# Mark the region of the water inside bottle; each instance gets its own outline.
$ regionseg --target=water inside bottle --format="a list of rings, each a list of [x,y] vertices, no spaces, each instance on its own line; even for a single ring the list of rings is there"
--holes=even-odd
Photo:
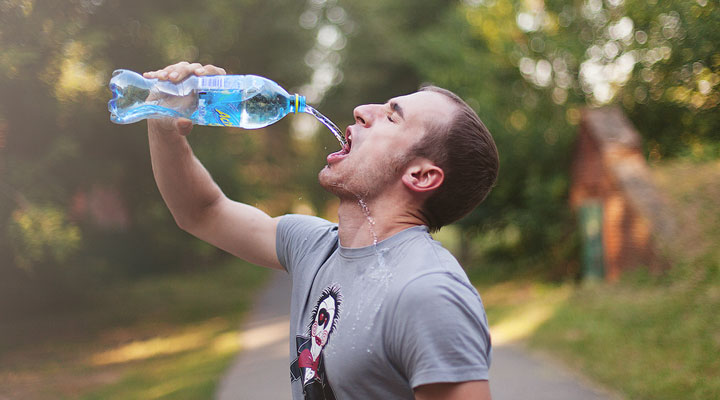
[[[346,145],[346,141],[342,132],[333,122],[315,109],[309,105],[305,105],[305,112],[310,114],[314,116],[330,130],[340,143],[342,147]]]

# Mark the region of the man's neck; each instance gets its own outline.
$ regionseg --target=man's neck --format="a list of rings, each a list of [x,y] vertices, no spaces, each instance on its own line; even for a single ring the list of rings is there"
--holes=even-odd
[[[405,204],[395,201],[378,199],[373,201],[342,199],[338,210],[339,226],[338,232],[340,243],[343,247],[355,248],[368,246],[388,238],[403,230],[414,226],[425,225],[424,221],[420,218],[419,213],[409,212],[412,208]]]

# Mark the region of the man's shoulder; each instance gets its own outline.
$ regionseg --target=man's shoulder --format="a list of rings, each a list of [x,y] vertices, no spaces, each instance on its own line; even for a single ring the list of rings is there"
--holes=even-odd
[[[454,298],[458,297],[470,300],[479,300],[479,296],[476,290],[469,280],[466,274],[462,272],[443,270],[431,270],[423,273],[419,273],[405,279],[396,286],[395,295],[400,298],[414,302],[418,302],[429,301],[435,298]]]
[[[310,238],[321,239],[319,238],[332,239],[337,237],[337,224],[331,222],[327,220],[315,216],[296,214],[288,214],[280,217],[278,224],[278,233],[280,237],[289,239],[301,237],[304,242]]]
[[[280,217],[279,224],[286,225],[298,225],[303,226],[308,228],[319,227],[332,227],[338,225],[325,219],[316,216],[300,214],[287,214]]]
[[[440,247],[435,249],[425,248],[407,259],[410,264],[402,268],[402,272],[397,274],[393,279],[393,289],[390,294],[391,301],[403,304],[407,306],[424,304],[437,301],[455,303],[475,303],[482,304],[478,293],[470,281],[467,275],[455,258],[444,249]]]
[[[289,214],[280,217],[277,227],[276,236],[276,251],[280,262],[291,275],[298,264],[307,256],[313,254],[326,256],[330,250],[337,246],[337,225],[318,217],[294,214]]]
[[[426,235],[418,235],[408,243],[408,247],[398,255],[398,283],[402,285],[414,284],[411,286],[419,286],[446,283],[458,283],[469,286],[469,280],[461,265],[451,252],[428,234]]]

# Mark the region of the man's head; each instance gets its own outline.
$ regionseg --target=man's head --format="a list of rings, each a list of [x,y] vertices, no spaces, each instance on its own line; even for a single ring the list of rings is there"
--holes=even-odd
[[[450,91],[434,86],[422,87],[421,92],[431,92],[440,94],[451,100],[456,109],[449,122],[439,121],[430,122],[423,138],[415,144],[408,154],[408,157],[423,157],[431,160],[444,171],[444,182],[424,202],[422,211],[431,230],[436,230],[457,220],[466,215],[485,199],[496,182],[499,166],[499,159],[497,149],[491,134],[474,110],[458,96]]]
[[[432,231],[455,221],[469,212],[486,197],[495,182],[498,168],[497,150],[490,134],[475,112],[454,93],[430,85],[413,94],[394,98],[383,104],[370,104],[357,107],[354,111],[356,123],[347,129],[346,136],[350,145],[341,151],[328,156],[328,166],[320,172],[320,183],[328,190],[345,199],[355,200],[362,198],[369,202],[380,196],[400,193],[414,199],[425,222]]]

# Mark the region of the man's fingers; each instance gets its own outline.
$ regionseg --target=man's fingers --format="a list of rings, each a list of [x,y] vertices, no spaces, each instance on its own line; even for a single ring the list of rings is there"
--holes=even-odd
[[[169,80],[176,83],[184,80],[189,76],[194,74],[199,76],[204,75],[225,75],[226,73],[225,69],[209,64],[204,66],[199,63],[190,63],[186,61],[184,61],[168,66],[160,70],[146,72],[142,75],[146,78],[150,79]]]
[[[168,75],[169,80],[173,82],[178,82],[182,81],[194,73],[197,74],[196,71],[203,66],[199,63],[189,63],[184,61],[182,62],[166,68]]]
[[[192,74],[192,65],[186,61],[181,62],[176,64],[165,68],[168,74],[167,76],[170,81],[175,82],[179,82],[183,80],[188,76]]]
[[[225,69],[212,65],[208,64],[200,68],[198,68],[202,70],[202,73],[199,74],[206,75],[226,75],[226,73]],[[198,72],[196,69],[196,73]]]
[[[143,73],[143,76],[146,78],[157,78],[160,71],[161,70],[158,70],[154,71],[150,71]]]
[[[192,70],[200,65],[198,63],[192,64],[186,61],[182,61],[177,63],[156,71],[152,71],[144,73],[143,76],[150,79],[169,80],[173,82],[180,82],[192,74]]]
[[[158,79],[165,80],[167,79],[169,74],[167,70],[163,68],[163,70],[152,71],[146,72],[142,75],[146,78],[151,79]]]

